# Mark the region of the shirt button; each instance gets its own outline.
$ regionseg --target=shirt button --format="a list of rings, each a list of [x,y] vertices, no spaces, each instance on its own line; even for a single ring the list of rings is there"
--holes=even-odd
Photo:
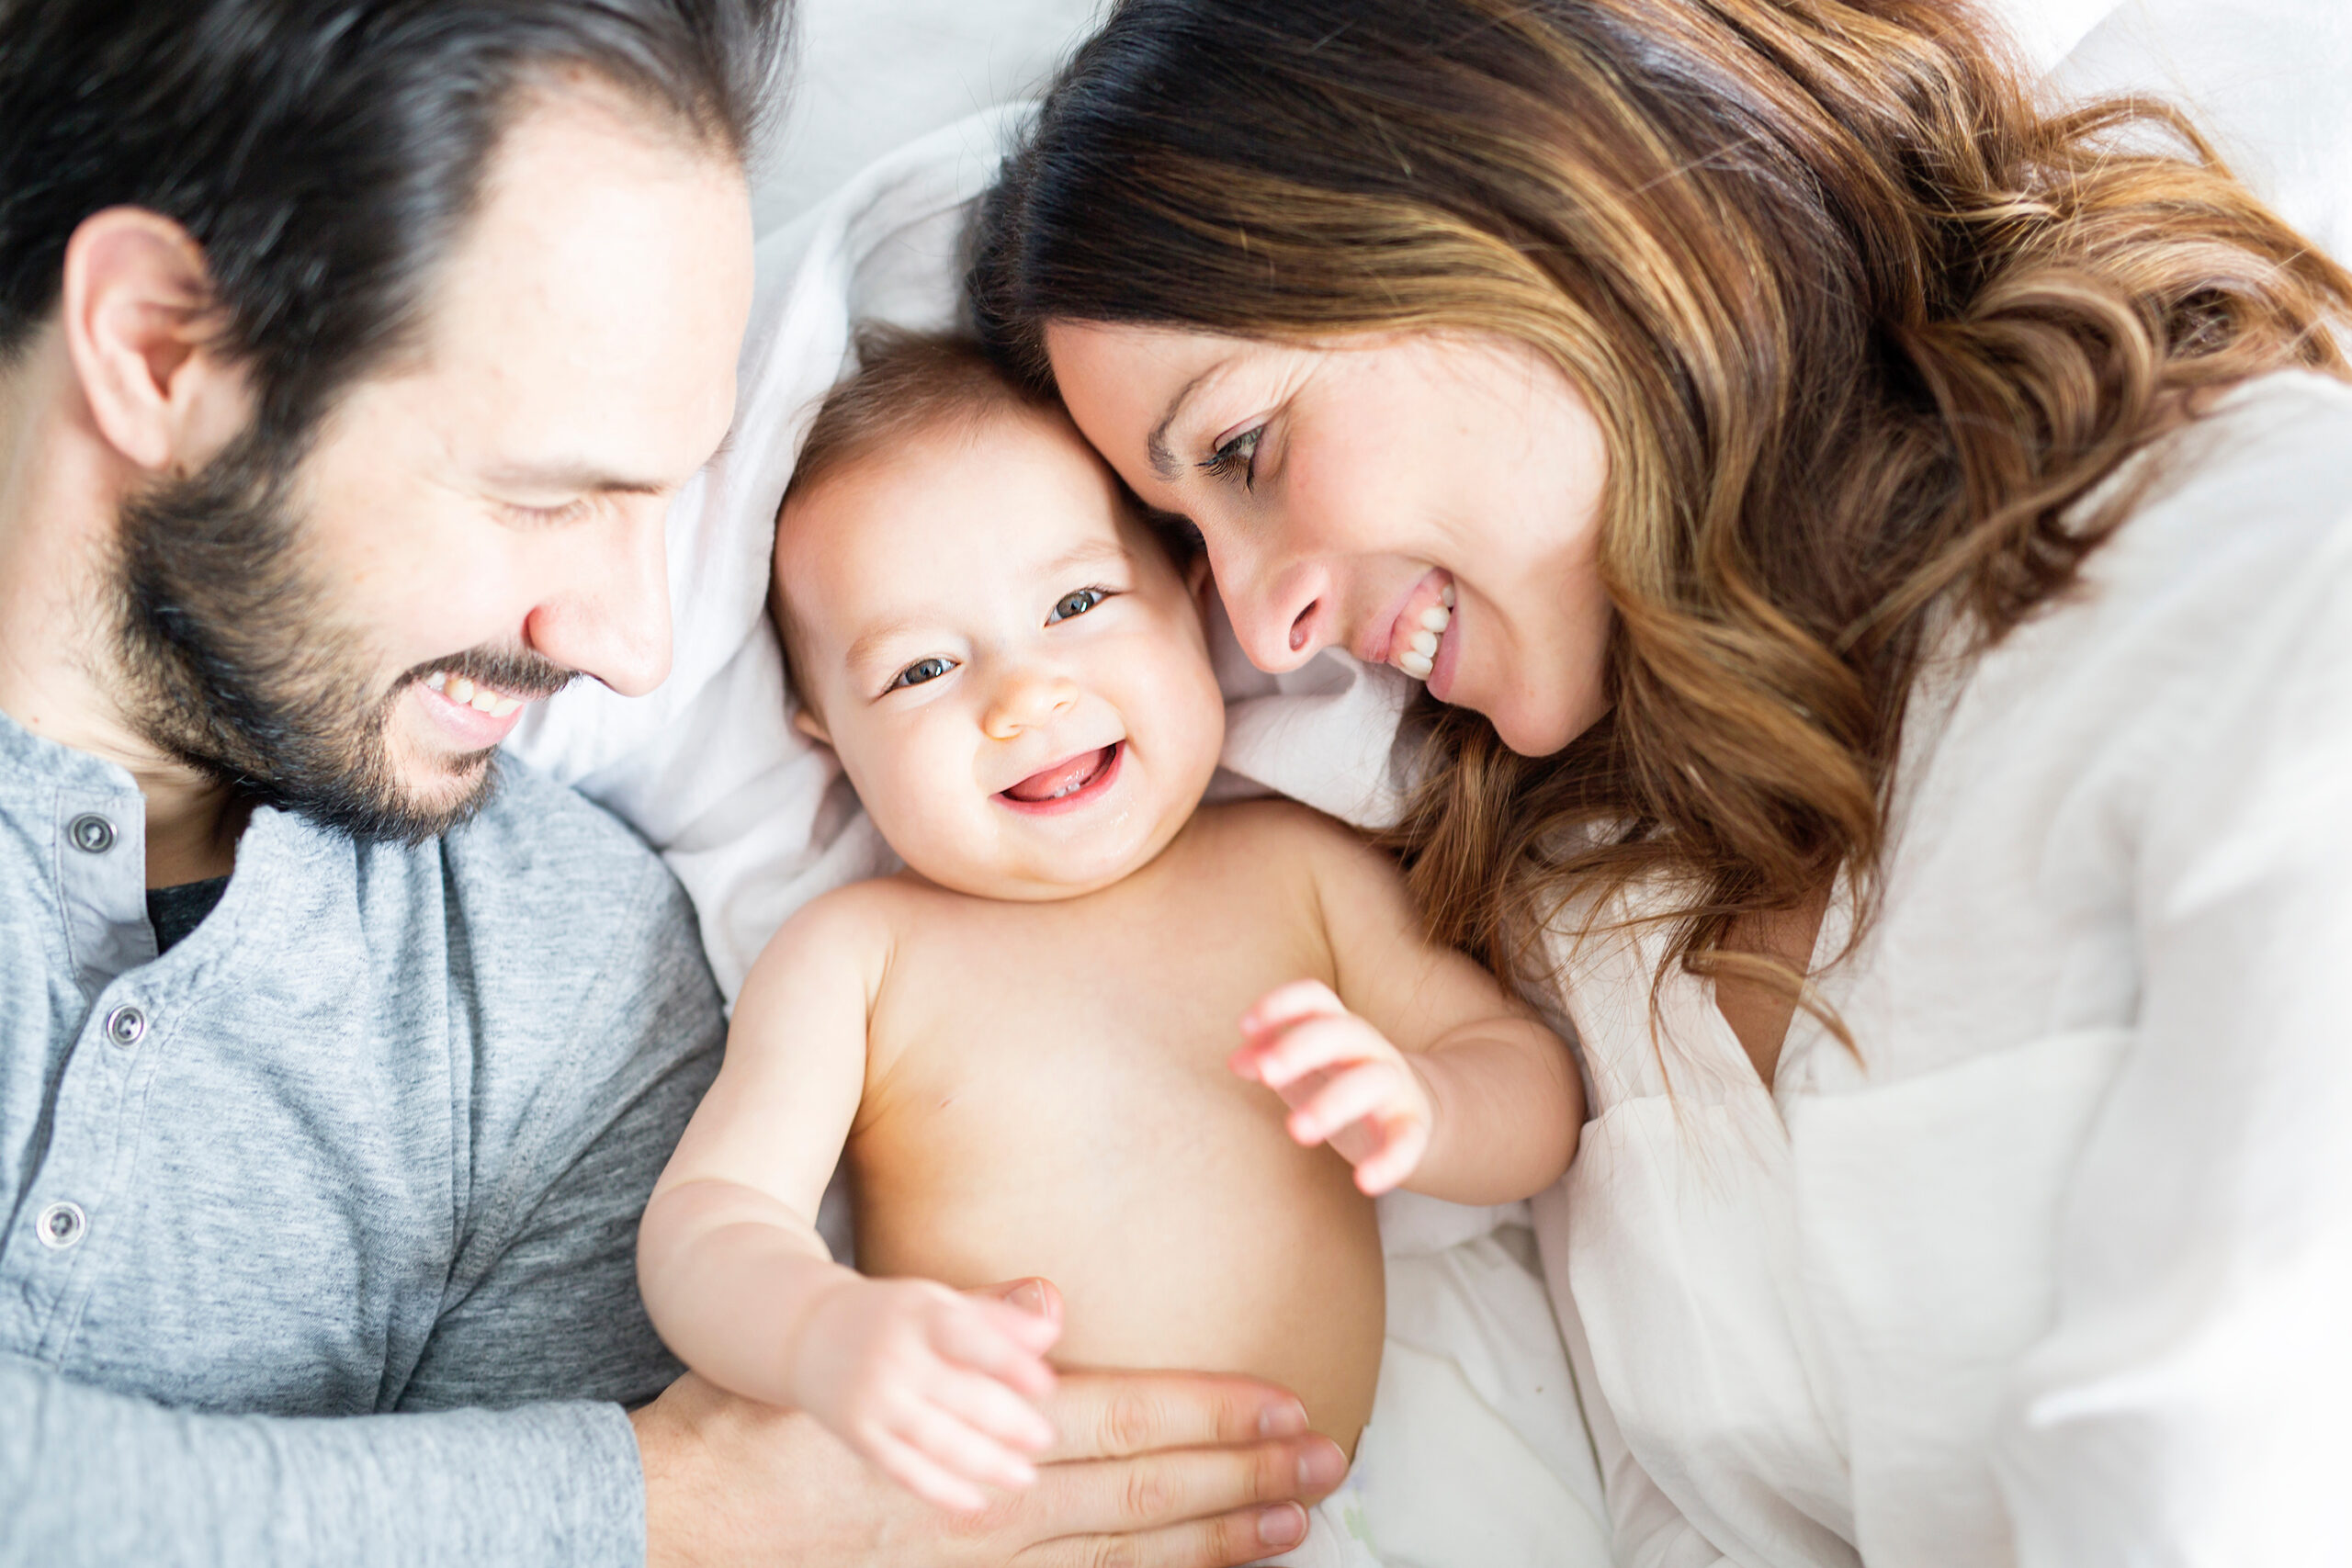
[[[75,818],[69,826],[69,836],[76,848],[94,855],[106,853],[115,845],[118,831],[107,818],[95,814],[85,814]]]
[[[42,1245],[53,1250],[63,1250],[77,1245],[86,1231],[86,1218],[79,1206],[70,1201],[53,1202],[41,1211],[36,1221],[37,1234]]]
[[[118,1046],[128,1047],[134,1045],[142,1038],[147,1027],[147,1021],[142,1011],[135,1006],[124,1005],[114,1009],[107,1017],[104,1026],[107,1038]]]

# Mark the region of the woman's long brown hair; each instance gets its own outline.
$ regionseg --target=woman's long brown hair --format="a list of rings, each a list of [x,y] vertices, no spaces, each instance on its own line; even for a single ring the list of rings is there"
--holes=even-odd
[[[2041,106],[1996,31],[1949,0],[1127,0],[1068,66],[980,219],[972,285],[983,332],[1041,376],[1047,321],[1158,323],[1293,342],[1398,330],[1502,334],[1542,349],[1579,386],[1602,425],[1611,459],[1600,548],[1615,612],[1609,716],[1556,756],[1515,756],[1474,713],[1430,713],[1428,770],[1399,839],[1432,930],[1508,974],[1569,897],[1597,909],[1635,878],[1668,888],[1669,964],[1753,973],[1796,992],[1803,977],[1726,949],[1741,919],[1805,907],[1845,868],[1867,919],[1906,701],[1937,628],[1953,625],[1989,643],[2066,588],[2133,499],[2086,494],[2216,389],[2289,366],[2345,373],[2334,330],[2352,303],[2352,281],[2231,177],[2184,116],[2154,101]]]

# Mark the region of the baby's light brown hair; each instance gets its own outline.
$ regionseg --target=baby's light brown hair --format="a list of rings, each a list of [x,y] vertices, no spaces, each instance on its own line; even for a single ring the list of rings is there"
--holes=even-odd
[[[830,392],[812,423],[780,503],[777,520],[835,477],[922,435],[948,431],[974,436],[993,418],[1027,412],[1067,423],[1068,416],[1057,396],[1007,372],[979,344],[967,339],[920,333],[882,324],[861,327],[852,340],[858,368]],[[798,633],[779,576],[772,572],[768,599],[770,615],[785,648],[786,686],[803,706],[815,710],[808,691],[797,677]],[[1168,548],[1180,568],[1186,562],[1185,540],[1119,485],[1122,501]]]
[[[818,491],[829,479],[919,435],[953,428],[973,434],[992,417],[1008,412],[1058,413],[1058,400],[1009,377],[978,344],[968,340],[870,324],[858,330],[852,340],[857,369],[829,392],[808,431],[778,508],[778,525],[790,507]],[[786,685],[804,706],[812,706],[809,693],[797,678],[797,631],[779,577],[772,572],[768,599],[770,616],[785,647]]]

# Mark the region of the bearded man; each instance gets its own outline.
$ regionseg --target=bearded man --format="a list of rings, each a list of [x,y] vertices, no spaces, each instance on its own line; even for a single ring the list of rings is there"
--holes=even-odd
[[[675,1373],[638,1305],[631,1264],[635,1215],[718,1059],[723,1018],[680,889],[624,827],[498,753],[523,707],[582,677],[640,694],[667,668],[664,504],[723,439],[752,281],[745,159],[782,45],[778,6],[741,0],[0,0],[0,1562],[958,1564],[1246,1562],[1291,1543],[1339,1464],[1283,1392],[1229,1379],[1075,1375],[1054,1411],[1069,1441],[1038,1486],[976,1520],[948,1521],[894,1494],[799,1416],[750,1406]]]

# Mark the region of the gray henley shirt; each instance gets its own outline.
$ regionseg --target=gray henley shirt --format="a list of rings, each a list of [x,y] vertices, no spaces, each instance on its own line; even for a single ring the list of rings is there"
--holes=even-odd
[[[475,821],[422,848],[363,846],[274,810],[255,813],[220,906],[185,942],[158,958],[144,903],[143,797],[124,770],[37,738],[0,714],[0,1563],[630,1565],[643,1559],[642,1477],[622,1404],[651,1397],[674,1374],[634,1290],[634,1223],[660,1168],[717,1068],[724,1022],[685,898],[655,855],[596,807],[509,761],[503,789]]]

